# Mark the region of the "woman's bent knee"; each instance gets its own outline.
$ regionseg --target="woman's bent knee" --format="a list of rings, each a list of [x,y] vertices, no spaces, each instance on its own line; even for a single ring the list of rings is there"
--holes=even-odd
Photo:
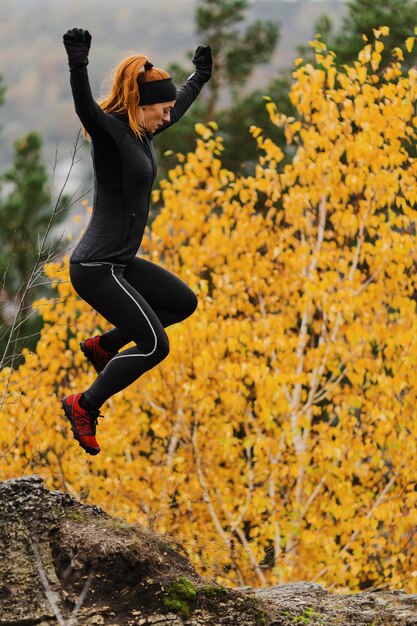
[[[158,349],[157,349],[159,361],[160,362],[166,358],[169,354],[170,350],[170,346],[168,336],[165,334],[158,342]]]
[[[139,351],[146,356],[150,357],[153,361],[155,365],[165,359],[168,355],[170,351],[169,339],[165,332],[156,333],[153,345],[149,344],[145,344],[139,341],[135,342]]]

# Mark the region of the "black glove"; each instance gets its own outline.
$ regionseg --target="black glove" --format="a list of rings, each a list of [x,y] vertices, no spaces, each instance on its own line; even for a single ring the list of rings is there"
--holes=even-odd
[[[196,73],[195,71],[194,77],[201,79],[202,83],[206,83],[211,78],[212,74],[212,69],[213,63],[211,50],[211,46],[198,46],[193,57],[192,61],[196,68]]]
[[[67,31],[67,33],[63,35],[63,40],[68,56],[68,61],[70,70],[87,65],[88,63],[88,55],[92,38],[88,30],[74,28]]]

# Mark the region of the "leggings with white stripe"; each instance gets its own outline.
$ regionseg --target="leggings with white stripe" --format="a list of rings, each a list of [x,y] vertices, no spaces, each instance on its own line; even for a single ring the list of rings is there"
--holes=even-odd
[[[108,263],[70,264],[70,278],[75,291],[114,327],[104,334],[115,350],[119,351],[98,376],[92,386],[82,394],[92,406],[99,408],[111,396],[130,385],[144,373],[165,359],[169,352],[169,340],[164,328],[187,318],[194,312],[197,306],[197,299],[193,291],[181,280],[161,267],[141,258],[136,257],[126,266]],[[122,347],[133,341],[137,345],[121,351]]]

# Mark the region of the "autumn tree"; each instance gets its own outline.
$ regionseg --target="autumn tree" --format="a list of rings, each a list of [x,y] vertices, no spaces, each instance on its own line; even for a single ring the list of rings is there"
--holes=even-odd
[[[405,49],[405,42],[408,37],[413,35],[413,29],[416,24],[416,13],[417,3],[413,0],[387,0],[382,3],[376,3],[369,0],[349,0],[346,5],[347,11],[340,26],[336,32],[329,16],[322,15],[314,26],[314,33],[320,33],[323,41],[336,53],[337,62],[341,64],[346,63],[352,63],[357,57],[362,47],[362,35],[369,41],[374,41],[374,35],[373,31],[383,24],[390,28],[380,66],[387,66],[391,61],[391,50],[398,47]],[[404,63],[404,68],[414,63],[413,58],[407,58]],[[306,46],[299,46],[300,54],[305,55],[307,50]]]
[[[314,64],[297,59],[290,96],[298,117],[288,117],[271,101],[267,105],[270,117],[294,151],[292,162],[284,163],[282,149],[256,125],[251,131],[261,153],[253,176],[238,176],[221,165],[222,141],[214,124],[199,126],[196,152],[177,156],[177,163],[155,193],[164,204],[146,237],[141,253],[181,276],[199,295],[199,308],[188,321],[170,328],[171,357],[102,407],[106,417],[98,428],[103,452],[93,459],[80,452],[60,414],[59,398],[69,391],[87,388],[94,377],[78,348],[78,341],[107,327],[103,319],[77,298],[68,281],[67,261],[46,267],[59,292],[59,301],[41,300],[44,328],[35,353],[25,352],[25,362],[0,391],[9,400],[0,416],[1,479],[35,470],[52,486],[63,488],[120,515],[179,538],[198,567],[226,583],[261,585],[307,580],[346,590],[383,586],[417,592],[417,491],[414,471],[417,441],[415,402],[417,391],[416,242],[417,160],[409,155],[405,146],[417,139],[417,69],[402,70],[400,59],[380,71],[386,28],[376,32],[376,44],[366,44],[355,63],[339,68],[334,53],[316,41]]]
[[[290,72],[281,71],[278,76],[267,85],[237,98],[230,107],[219,112],[217,119],[222,130],[222,135],[224,139],[222,157],[222,164],[233,172],[249,175],[254,173],[256,165],[259,159],[259,154],[256,144],[248,139],[250,127],[255,123],[282,148],[287,160],[291,158],[291,146],[286,145],[285,135],[282,128],[278,128],[271,122],[269,114],[265,107],[265,100],[273,100],[282,112],[290,116],[294,114],[294,109],[289,98],[289,91],[292,79]]]
[[[347,6],[348,11],[336,36],[333,47],[340,62],[351,61],[361,50],[360,39],[363,33],[369,41],[373,41],[373,29],[383,24],[389,27],[389,33],[383,55],[381,65],[386,65],[390,62],[389,53],[393,48],[403,46],[407,37],[413,35],[413,29],[416,24],[416,11],[417,5],[415,0],[389,0],[383,3],[373,3],[368,0],[351,0]],[[405,63],[413,63],[411,59]]]

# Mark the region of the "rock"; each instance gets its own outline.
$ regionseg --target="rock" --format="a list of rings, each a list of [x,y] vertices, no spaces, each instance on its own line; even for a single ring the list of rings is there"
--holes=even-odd
[[[269,626],[293,626],[297,623],[309,626],[363,626],[417,626],[417,595],[407,595],[400,591],[372,592],[366,592],[348,595],[343,594],[332,594],[320,585],[303,582],[281,585],[265,589],[255,590],[255,594],[265,603],[269,617]]]
[[[68,494],[47,490],[39,477],[33,476],[0,482],[0,626],[49,626],[66,623],[73,619],[77,626],[181,626],[186,623],[192,626],[221,623],[240,624],[257,626],[262,622],[253,613],[253,605],[237,604],[238,592],[231,591],[222,608],[218,607],[218,598],[205,594],[205,589],[216,590],[215,585],[199,576],[186,558],[179,552],[180,546],[171,545],[147,529],[131,525],[109,516],[97,506],[82,505]],[[163,600],[173,601],[177,611],[168,610]],[[219,612],[230,616],[229,621],[223,622]],[[181,596],[185,588],[188,594]]]
[[[147,529],[131,525],[109,516],[100,507],[82,505],[68,494],[47,490],[39,476],[30,476],[0,483],[0,626],[51,626],[62,625],[93,626],[294,626],[417,626],[417,596],[394,591],[342,595],[329,593],[322,585],[300,582],[255,590],[248,587],[233,590],[220,587],[211,581],[201,578],[180,551],[180,546],[171,545]]]

